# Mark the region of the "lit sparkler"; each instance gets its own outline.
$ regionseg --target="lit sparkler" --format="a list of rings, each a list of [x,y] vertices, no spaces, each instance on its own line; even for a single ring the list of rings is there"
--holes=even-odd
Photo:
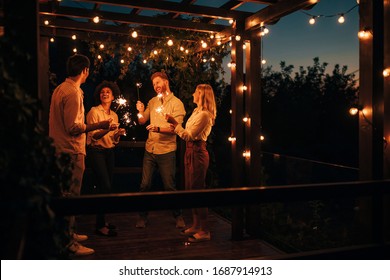
[[[127,100],[121,96],[120,97],[114,100],[114,102],[118,104],[117,108],[116,108],[115,112],[119,111],[118,110],[121,106],[125,106],[127,104]]]
[[[142,83],[136,83],[137,91],[138,100],[140,100],[139,91],[139,90],[142,86]]]

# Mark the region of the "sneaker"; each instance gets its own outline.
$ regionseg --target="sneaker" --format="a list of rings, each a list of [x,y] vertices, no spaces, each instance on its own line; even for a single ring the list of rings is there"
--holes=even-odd
[[[86,235],[84,235],[73,233],[73,240],[77,242],[81,242],[87,240],[88,238],[88,236]]]
[[[147,223],[146,219],[141,217],[140,216],[137,220],[136,224],[136,228],[145,228]]]
[[[95,252],[94,249],[89,248],[82,245],[77,242],[73,242],[68,248],[69,252],[76,256],[83,256],[92,254]]]
[[[176,216],[176,228],[183,228],[185,227],[185,223],[183,218],[182,216],[178,216],[177,218]]]

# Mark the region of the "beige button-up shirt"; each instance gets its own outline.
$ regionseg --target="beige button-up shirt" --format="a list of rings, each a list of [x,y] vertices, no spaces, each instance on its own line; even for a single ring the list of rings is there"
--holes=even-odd
[[[75,82],[72,79],[68,78],[54,90],[51,100],[49,118],[49,135],[54,141],[57,153],[65,152],[73,155],[76,154],[86,154],[86,136],[85,131],[86,129],[83,100],[83,92],[81,88],[77,86]]]
[[[165,114],[168,114],[174,117],[176,121],[182,125],[185,114],[184,106],[180,99],[176,97],[173,93],[171,93],[163,99],[158,97],[154,97],[149,101],[145,111],[142,115],[146,120],[150,119],[150,123],[154,125],[163,128],[171,127],[165,118]],[[149,131],[148,138],[145,145],[145,149],[150,153],[157,154],[165,154],[176,150],[177,146],[176,142],[177,136],[176,134],[171,134],[161,133]]]
[[[88,146],[100,149],[105,149],[114,148],[118,141],[114,141],[114,134],[118,131],[116,130],[110,131],[98,140],[94,139],[93,136],[98,132],[103,131],[100,129],[88,132],[87,139],[87,144]],[[92,107],[86,116],[87,124],[91,124],[96,123],[103,121],[108,120],[112,117],[112,123],[118,123],[118,115],[113,111],[111,109],[109,114],[106,113],[102,105],[97,105],[99,106]]]

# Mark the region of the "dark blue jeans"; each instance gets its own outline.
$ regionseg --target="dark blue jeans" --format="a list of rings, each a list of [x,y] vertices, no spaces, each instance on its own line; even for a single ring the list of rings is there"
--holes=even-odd
[[[140,192],[147,192],[151,190],[153,177],[158,167],[165,191],[176,191],[176,153],[175,151],[163,154],[156,155],[145,151],[143,161],[142,182],[141,180]],[[175,218],[182,214],[182,209],[177,209],[172,211]],[[146,218],[148,212],[140,212],[140,216]]]
[[[95,194],[107,194],[111,192],[112,188],[112,184],[113,170],[115,162],[115,153],[114,149],[100,149],[88,148],[88,154],[89,161],[93,171],[95,187],[94,190]],[[105,214],[101,212],[97,213],[96,220],[96,229],[99,229],[105,226]]]

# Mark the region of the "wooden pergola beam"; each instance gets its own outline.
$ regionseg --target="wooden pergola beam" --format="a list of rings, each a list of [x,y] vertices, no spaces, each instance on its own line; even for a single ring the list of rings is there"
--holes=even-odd
[[[295,11],[309,7],[313,7],[319,0],[285,0],[275,4],[267,6],[267,7],[261,10],[257,13],[246,18],[245,25],[245,30],[247,31],[256,28],[260,27],[262,25],[271,23],[275,22],[285,15],[295,12]]]
[[[181,3],[169,2],[169,4],[163,1],[143,0],[134,0],[130,1],[124,0],[102,0],[98,1],[86,0],[77,0],[84,2],[90,2],[108,5],[128,7],[129,8],[145,9],[157,11],[161,12],[185,14],[206,17],[210,17],[220,19],[229,19],[244,18],[251,13],[244,12],[204,6],[196,5],[182,5]]]
[[[199,22],[194,22],[182,20],[176,20],[167,18],[151,17],[136,15],[125,14],[99,11],[99,16],[105,21],[110,21],[128,24],[140,24],[146,26],[156,26],[164,28],[171,28],[189,30],[200,32],[219,32],[227,28],[224,25],[210,24]],[[96,15],[96,11],[91,10],[91,11],[79,8],[65,7],[60,7],[54,11],[48,4],[40,4],[40,14],[47,16],[58,16],[76,18],[82,18],[91,20]],[[98,24],[93,24],[97,27],[91,27],[88,29],[97,30],[101,29],[104,33],[106,29],[111,30],[109,25],[100,23]],[[68,26],[57,26],[64,28]],[[84,29],[81,25],[79,28]]]

